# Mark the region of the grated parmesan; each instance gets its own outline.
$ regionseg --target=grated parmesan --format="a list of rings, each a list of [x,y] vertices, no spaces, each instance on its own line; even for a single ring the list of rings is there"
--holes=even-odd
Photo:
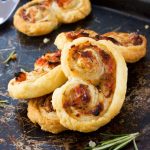
[[[89,144],[89,146],[93,148],[94,147],[96,146],[96,143],[92,141],[90,141]]]
[[[44,38],[43,41],[44,44],[48,43],[50,40],[48,38]]]
[[[145,27],[144,25],[145,29],[149,29],[149,25],[145,25]]]

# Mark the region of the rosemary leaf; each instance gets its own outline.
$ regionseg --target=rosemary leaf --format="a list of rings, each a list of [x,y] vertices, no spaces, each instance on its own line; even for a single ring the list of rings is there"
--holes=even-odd
[[[117,141],[122,140],[125,138],[129,138],[128,134],[127,136],[124,136],[120,137],[110,140],[100,142],[102,146],[103,145],[113,143]]]
[[[110,137],[118,137],[127,135],[129,134],[116,134],[104,133],[100,133],[100,135],[102,135]]]
[[[127,134],[121,134],[120,136],[118,135],[112,136],[112,134],[110,134],[110,137],[115,137],[112,139],[100,142],[100,144],[99,144],[95,147],[94,148],[90,147],[89,148],[89,149],[94,150],[109,150],[107,149],[112,150],[119,150],[126,146],[126,145],[132,141],[133,141],[135,150],[138,150],[135,140],[135,138],[139,135],[138,131],[137,133]],[[105,135],[107,136],[109,135],[107,134]],[[88,148],[89,147],[85,148],[88,149]],[[104,135],[106,134],[102,134]]]
[[[0,104],[3,103],[7,103],[8,105],[8,100],[0,100]]]
[[[135,150],[139,150],[138,149],[135,139],[133,139],[133,143],[134,147]]]
[[[101,145],[97,148],[93,148],[93,150],[103,150],[111,147],[125,142],[131,139],[132,142],[132,140],[130,136],[128,137],[127,137],[123,139],[113,142],[105,144],[106,145]]]
[[[8,101],[6,100],[0,100],[0,107],[4,108],[7,103],[8,105]]]
[[[127,142],[122,143],[114,148],[113,150],[119,150],[124,147],[133,140],[131,139],[129,140],[125,141]]]
[[[8,103],[8,101],[6,100],[0,100],[0,103]]]
[[[139,136],[139,132],[135,133],[129,135],[132,135],[136,137]]]
[[[5,61],[3,61],[4,64],[8,63],[14,56],[15,54],[15,50],[10,53]]]
[[[129,134],[124,136],[118,137],[114,139],[100,142],[102,146],[103,145],[110,144],[110,143],[114,143],[116,141],[123,140],[127,138],[134,138],[138,136],[139,134],[140,133],[135,133],[133,134]]]
[[[114,148],[115,147],[111,147],[107,150],[113,150]]]

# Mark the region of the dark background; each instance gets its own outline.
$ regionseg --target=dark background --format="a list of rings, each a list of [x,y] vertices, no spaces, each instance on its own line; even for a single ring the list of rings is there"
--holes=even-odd
[[[143,16],[149,18],[150,16],[150,0],[92,0],[93,3],[99,5],[108,7],[116,9],[123,11],[125,11],[129,13],[129,12],[132,13],[137,14],[141,16]]]

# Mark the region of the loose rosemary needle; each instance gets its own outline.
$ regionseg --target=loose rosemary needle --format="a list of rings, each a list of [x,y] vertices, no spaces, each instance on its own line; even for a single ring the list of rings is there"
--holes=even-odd
[[[4,107],[7,103],[8,105],[8,101],[6,100],[0,100],[0,107]]]
[[[135,139],[133,139],[134,149],[137,150],[138,150],[138,149]]]
[[[8,56],[6,60],[2,62],[5,64],[9,62],[9,61],[13,59],[13,60],[17,58],[16,57],[15,51],[12,51]]]
[[[135,139],[138,135],[139,137],[139,133],[138,132],[136,133],[129,134],[125,134],[118,136],[120,135],[104,134],[103,133],[101,134],[105,136],[113,137],[113,139],[105,140],[106,141],[101,141],[100,144],[96,145],[98,146],[92,147],[88,147],[85,149],[96,150],[119,150],[126,146],[128,144],[132,141],[133,141],[134,147],[135,150],[138,150],[138,148],[136,144]]]

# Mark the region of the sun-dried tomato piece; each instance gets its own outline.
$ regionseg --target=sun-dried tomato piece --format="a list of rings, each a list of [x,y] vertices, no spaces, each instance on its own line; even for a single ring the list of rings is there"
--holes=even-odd
[[[17,82],[21,82],[26,80],[26,73],[22,72],[17,72],[19,73],[15,73],[15,78]]]
[[[56,0],[57,3],[59,7],[63,7],[65,3],[66,4],[68,3],[72,0]]]

